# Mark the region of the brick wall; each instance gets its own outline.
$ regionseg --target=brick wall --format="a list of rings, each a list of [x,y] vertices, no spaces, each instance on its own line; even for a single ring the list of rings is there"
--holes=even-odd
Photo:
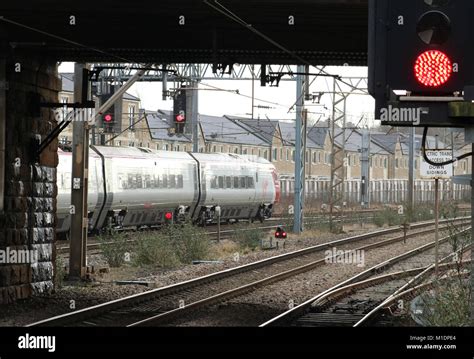
[[[10,303],[18,299],[26,298],[32,295],[50,291],[53,287],[53,249],[55,237],[56,187],[57,141],[53,142],[43,153],[37,163],[30,149],[31,139],[38,135],[45,137],[56,125],[52,110],[43,109],[37,114],[31,104],[35,93],[39,94],[42,102],[58,102],[57,94],[61,87],[57,74],[56,62],[47,63],[43,60],[40,66],[36,61],[17,58],[7,62],[6,78],[9,86],[6,96],[6,142],[5,211],[0,214],[0,250],[4,253],[19,253],[18,250],[28,251],[35,254],[38,258],[31,257],[28,263],[11,263],[9,258],[0,264],[0,304]],[[15,72],[14,70],[17,63],[21,64],[21,72]]]

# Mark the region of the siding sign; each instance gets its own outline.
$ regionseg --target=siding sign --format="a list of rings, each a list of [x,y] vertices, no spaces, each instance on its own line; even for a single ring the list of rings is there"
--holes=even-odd
[[[453,175],[453,163],[445,166],[434,166],[427,163],[423,159],[421,163],[421,176],[426,178],[437,179],[450,179]],[[451,150],[433,150],[431,151],[426,151],[428,158],[433,162],[440,163],[447,162],[452,160],[452,154]]]

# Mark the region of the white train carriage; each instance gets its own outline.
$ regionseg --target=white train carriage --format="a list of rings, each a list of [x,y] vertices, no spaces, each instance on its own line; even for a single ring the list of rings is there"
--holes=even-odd
[[[181,152],[160,152],[147,149],[103,147],[94,146],[93,148],[103,159],[106,182],[106,193],[104,207],[98,218],[95,228],[103,228],[109,225],[122,227],[159,225],[164,222],[166,216],[171,213],[173,217],[183,216],[190,211],[198,196],[197,177],[197,164],[189,154]]]
[[[227,154],[195,154],[180,152],[166,152],[140,148],[126,148],[91,146],[89,178],[89,230],[98,231],[112,227],[135,227],[159,225],[168,219],[183,220],[187,217],[202,224],[217,221],[215,210],[218,205],[221,209],[221,220],[256,219],[262,220],[271,216],[273,205],[279,199],[280,193],[278,180],[274,166],[269,162],[258,157]],[[72,157],[71,153],[59,152],[60,163],[58,167],[58,232],[67,232],[70,227],[70,219],[71,165]]]
[[[215,207],[221,207],[221,220],[242,219],[256,219],[263,220],[271,216],[274,203],[279,200],[279,185],[275,168],[271,163],[262,158],[251,156],[243,156],[232,154],[193,154],[199,164],[201,176],[201,188],[198,206],[200,212],[194,214],[194,219],[202,223],[216,220]]]

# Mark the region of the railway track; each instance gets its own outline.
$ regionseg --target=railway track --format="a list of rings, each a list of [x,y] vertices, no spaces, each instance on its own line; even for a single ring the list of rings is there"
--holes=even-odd
[[[231,239],[236,232],[257,230],[260,231],[269,231],[275,229],[276,226],[281,224],[288,220],[288,218],[271,218],[266,220],[266,222],[274,222],[274,225],[255,227],[252,226],[245,228],[240,227],[235,229],[225,230],[221,230],[220,235],[221,240]],[[358,216],[364,214],[363,222],[366,222],[371,220],[374,213],[380,210],[364,210],[362,211],[348,211],[349,214],[343,217],[342,220],[347,224],[360,222],[362,220]],[[330,220],[327,220],[327,214],[323,214],[313,217],[305,217],[305,225],[318,224],[328,224]],[[94,252],[93,254],[101,253],[101,243],[95,240],[95,237],[89,237],[86,250]],[[63,255],[68,256],[70,249],[69,245],[65,242],[57,246],[57,253]],[[218,232],[213,229],[208,231],[208,235],[211,240],[217,240],[218,236]],[[112,240],[102,243],[105,244],[113,244]],[[129,242],[132,243],[136,241],[135,239],[130,239]],[[237,224],[226,224],[232,226]],[[337,222],[341,220],[336,220]]]
[[[268,222],[274,222],[274,225],[260,226],[239,227],[234,229],[225,230],[221,230],[220,235],[220,240],[232,239],[233,235],[238,232],[255,230],[260,231],[268,231],[272,230],[288,219],[282,218],[271,218],[265,221]],[[86,245],[88,251],[100,252],[101,248],[101,243],[95,240],[95,237],[89,237],[90,242]],[[329,223],[325,216],[320,216],[316,217],[307,217],[305,223],[306,225],[315,223],[322,224]],[[57,247],[57,253],[67,255],[69,254],[70,248],[68,244],[62,244]],[[218,232],[212,226],[212,230],[207,231],[207,234],[211,240],[217,240],[218,236]],[[348,216],[343,219],[346,223],[358,222],[360,219]],[[113,240],[102,243],[103,244],[114,244]],[[370,220],[372,217],[364,217],[364,221]],[[136,241],[134,238],[127,241],[131,243]],[[232,226],[238,224],[228,224],[225,226]],[[366,213],[368,214],[374,212],[371,211]]]
[[[230,299],[261,287],[311,270],[327,263],[323,251],[336,247],[341,248],[352,247],[356,244],[363,245],[357,249],[369,250],[399,242],[415,237],[433,232],[433,229],[425,229],[433,225],[433,221],[413,225],[411,231],[405,236],[387,236],[401,232],[400,228],[392,228],[329,242],[308,248],[259,261],[177,284],[153,290],[129,297],[62,315],[43,321],[31,325],[36,326],[130,326],[157,325],[200,308]],[[463,223],[469,218],[458,218],[455,223]]]
[[[302,304],[264,323],[260,327],[281,326],[324,327],[359,326],[373,324],[383,310],[395,305],[400,305],[400,300],[406,301],[413,298],[421,292],[431,289],[434,284],[435,262],[435,241],[403,254],[392,258],[348,279],[321,293]],[[450,248],[449,236],[440,240],[440,252],[445,255],[440,261],[439,274],[444,274],[453,269],[458,269],[460,263],[452,261],[454,255],[461,255],[471,248],[467,247],[453,254]],[[462,266],[469,264],[471,260],[461,261]],[[464,272],[459,275],[465,276],[470,273]],[[382,274],[390,270],[391,272]]]

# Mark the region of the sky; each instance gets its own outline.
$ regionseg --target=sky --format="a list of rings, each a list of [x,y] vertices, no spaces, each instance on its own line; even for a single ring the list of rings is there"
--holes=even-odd
[[[252,109],[252,81],[217,80],[215,81],[203,81],[199,87],[199,113],[209,115],[220,116],[224,115],[243,116],[250,116]],[[259,81],[255,81],[255,105],[271,106],[271,109],[255,109],[254,117],[277,119],[295,119],[295,111],[290,109],[296,101],[296,81],[281,81],[279,87],[261,87]],[[141,99],[141,107],[149,111],[164,110],[171,110],[173,106],[172,100],[162,101],[162,86],[160,82],[147,83],[143,82],[137,82],[127,91]],[[321,98],[320,104],[312,104],[312,102],[306,102],[306,107],[309,112],[310,122],[330,117],[332,113],[332,96],[326,92],[332,92],[332,79],[327,77],[319,77],[310,88],[310,93],[326,93]],[[351,95],[347,101],[347,122],[358,124],[361,118],[373,119],[374,105],[373,99],[369,96]],[[332,75],[339,75],[343,77],[367,77],[367,67],[348,67],[326,67],[325,71]],[[74,63],[62,63],[59,68],[59,72],[74,72]],[[205,85],[206,84],[228,91],[216,91]],[[317,69],[310,69],[313,74]],[[240,95],[236,94],[235,90],[239,91]],[[342,91],[348,91],[347,87]]]

